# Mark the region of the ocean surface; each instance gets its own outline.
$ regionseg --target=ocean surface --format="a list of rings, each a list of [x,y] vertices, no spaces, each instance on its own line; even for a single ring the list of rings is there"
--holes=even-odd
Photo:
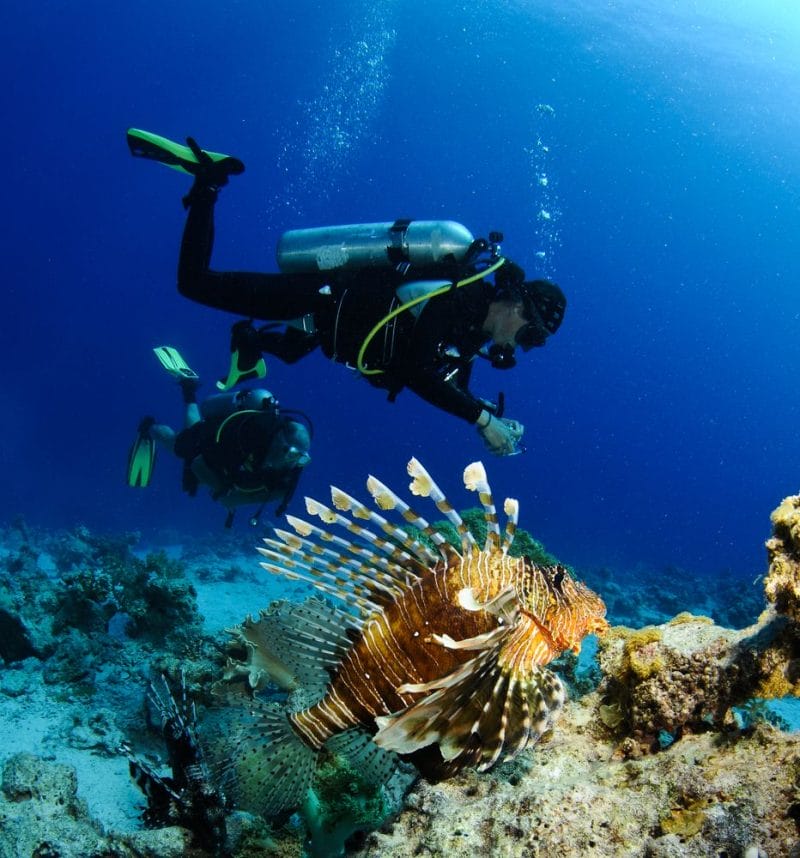
[[[401,487],[406,460],[417,455],[459,502],[462,467],[483,458],[496,494],[519,497],[522,525],[575,568],[609,567],[675,580],[754,579],[765,571],[770,511],[800,487],[798,367],[800,302],[798,113],[800,18],[791,2],[585,2],[581,0],[498,2],[205,2],[69,3],[43,0],[6,8],[1,29],[3,209],[2,366],[1,521],[103,532],[138,531],[151,541],[207,537],[222,529],[225,513],[208,498],[182,494],[178,461],[162,454],[151,487],[137,491],[124,484],[127,450],[144,413],[177,425],[183,416],[179,392],[150,350],[165,343],[177,346],[204,380],[203,394],[227,368],[230,316],[184,300],[174,286],[188,177],[129,156],[124,133],[132,125],[240,157],[248,167],[219,196],[214,268],[274,271],[276,239],[288,228],[411,218],[457,220],[479,236],[502,230],[504,252],[533,275],[552,277],[570,302],[561,331],[507,374],[479,366],[472,389],[490,399],[504,391],[507,414],[526,425],[524,454],[504,461],[487,455],[474,429],[404,392],[394,404],[346,369],[316,356],[290,367],[271,360],[266,383],[285,406],[305,411],[314,422],[312,458],[291,511],[332,483],[356,492],[369,472]]]

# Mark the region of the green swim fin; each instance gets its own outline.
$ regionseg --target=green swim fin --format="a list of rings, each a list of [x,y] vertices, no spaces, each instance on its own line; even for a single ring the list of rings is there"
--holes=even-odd
[[[127,481],[130,487],[148,487],[154,469],[156,454],[156,447],[154,439],[150,437],[149,430],[155,421],[152,417],[146,417],[141,422],[135,439],[128,456]]]
[[[230,365],[227,377],[216,382],[216,387],[220,390],[225,391],[231,388],[241,381],[245,381],[257,378],[261,379],[265,377],[267,373],[267,369],[263,357],[259,356],[254,363],[248,366],[248,362],[243,361],[238,350],[232,353]]]
[[[216,382],[218,390],[228,390],[239,382],[256,378],[260,379],[266,377],[267,369],[261,353],[259,332],[254,328],[249,320],[243,320],[234,324],[231,331],[231,359],[227,377]]]
[[[196,372],[191,369],[177,350],[170,346],[160,346],[153,349],[156,356],[162,365],[170,374],[179,379],[198,379],[199,377]]]
[[[241,174],[245,168],[243,162],[236,158],[225,154],[201,150],[192,138],[188,138],[190,145],[184,145],[147,131],[130,127],[126,135],[128,145],[132,155],[160,162],[174,169],[194,176],[214,162],[228,174]]]

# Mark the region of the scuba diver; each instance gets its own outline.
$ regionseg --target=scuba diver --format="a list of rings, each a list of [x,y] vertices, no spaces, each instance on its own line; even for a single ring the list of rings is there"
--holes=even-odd
[[[155,463],[156,445],[162,446],[183,460],[183,489],[193,497],[201,484],[208,487],[212,498],[228,510],[225,527],[231,527],[236,507],[257,504],[261,506],[249,521],[257,525],[265,504],[277,502],[276,516],[284,513],[294,493],[303,469],[310,461],[311,428],[308,419],[299,412],[281,410],[271,393],[264,389],[243,389],[210,397],[198,405],[196,394],[201,381],[175,348],[163,346],[153,350],[166,370],[178,380],[186,407],[185,429],[177,432],[168,425],[158,423],[150,416],[142,420],[128,458],[128,485],[142,488],[149,484]]]
[[[526,280],[523,269],[500,255],[500,233],[476,241],[465,227],[450,221],[408,221],[287,231],[277,247],[280,273],[218,272],[209,268],[214,236],[214,208],[220,188],[245,169],[241,160],[201,149],[191,137],[187,147],[146,131],[128,129],[127,138],[131,154],[160,162],[193,176],[195,181],[182,202],[188,211],[180,252],[177,286],[181,294],[202,304],[248,317],[232,326],[229,376],[217,385],[225,390],[243,379],[264,377],[264,351],[292,364],[319,347],[328,358],[355,369],[373,385],[387,390],[391,402],[405,386],[431,404],[476,426],[488,450],[497,455],[517,454],[524,426],[503,416],[503,395],[494,403],[471,394],[469,382],[475,357],[487,358],[495,369],[514,367],[516,346],[526,352],[543,344],[561,325],[567,301],[560,288],[547,280]],[[257,329],[253,319],[271,322]]]

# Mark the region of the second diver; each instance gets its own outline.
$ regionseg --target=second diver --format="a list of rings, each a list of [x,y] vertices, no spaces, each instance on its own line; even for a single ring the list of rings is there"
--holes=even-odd
[[[185,428],[178,431],[147,416],[141,422],[128,460],[128,483],[132,486],[145,486],[149,483],[155,461],[156,444],[167,449],[183,460],[183,488],[193,497],[201,485],[208,487],[212,498],[228,510],[226,526],[231,526],[235,509],[242,506],[276,504],[276,516],[284,513],[294,493],[303,469],[310,461],[311,425],[301,413],[282,410],[270,392],[264,389],[242,389],[209,397],[199,404],[196,395],[200,380],[174,348],[163,346],[154,350],[162,365],[178,380],[186,407]],[[255,524],[260,514],[260,508],[251,519]]]

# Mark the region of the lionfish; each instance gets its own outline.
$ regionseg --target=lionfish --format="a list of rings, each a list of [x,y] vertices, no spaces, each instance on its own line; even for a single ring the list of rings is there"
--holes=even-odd
[[[560,565],[543,566],[508,554],[518,523],[518,501],[506,498],[504,509],[507,519],[503,535],[482,463],[469,464],[464,473],[465,487],[478,493],[487,526],[486,544],[481,549],[453,507],[420,462],[413,458],[408,465],[411,494],[429,497],[460,534],[460,551],[384,484],[370,475],[366,485],[379,511],[394,510],[436,548],[438,555],[420,540],[338,488],[332,487],[332,507],[306,497],[306,510],[328,526],[337,525],[358,539],[354,540],[290,515],[286,519],[296,533],[278,529],[259,550],[264,570],[307,583],[344,604],[344,609],[331,609],[321,600],[310,600],[270,630],[268,612],[234,630],[250,654],[250,687],[261,688],[265,673],[302,676],[325,669],[321,700],[292,713],[264,704],[254,706],[228,755],[229,766],[247,771],[245,779],[259,788],[262,812],[270,815],[299,800],[311,779],[320,751],[360,729],[365,736],[362,759],[390,750],[412,761],[428,778],[447,777],[469,764],[486,771],[502,759],[511,759],[541,736],[562,706],[566,695],[561,680],[545,666],[567,649],[577,653],[586,634],[607,630],[604,601]]]

